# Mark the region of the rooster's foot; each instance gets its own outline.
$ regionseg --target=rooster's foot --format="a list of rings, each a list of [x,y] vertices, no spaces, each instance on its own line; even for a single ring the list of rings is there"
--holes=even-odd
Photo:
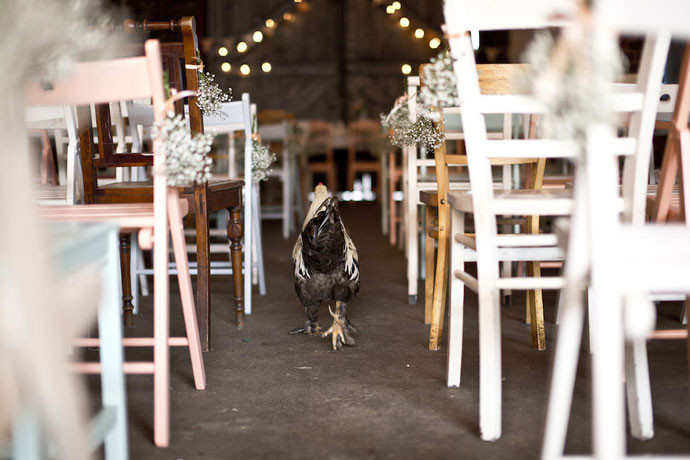
[[[300,334],[319,335],[323,330],[316,322],[307,321],[304,327],[298,328],[293,329],[290,333],[291,335]]]
[[[327,330],[321,334],[323,338],[331,334],[333,350],[341,349],[343,344],[351,346],[355,345],[355,340],[349,335],[349,331],[353,327],[350,325],[346,325],[346,320],[332,311],[329,305],[329,311],[334,319],[332,326]]]

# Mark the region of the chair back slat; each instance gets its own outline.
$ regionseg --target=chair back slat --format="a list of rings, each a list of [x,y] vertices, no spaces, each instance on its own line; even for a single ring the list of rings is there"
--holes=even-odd
[[[147,59],[143,57],[137,57],[103,61],[86,62],[75,65],[72,75],[66,80],[59,80],[52,82],[50,87],[43,88],[40,83],[36,82],[27,85],[25,91],[25,101],[27,105],[50,105],[55,106],[96,104],[138,98],[151,97],[151,83],[147,69]]]
[[[686,0],[665,0],[661,2],[651,2],[647,0],[607,0],[595,2],[597,18],[604,24],[626,34],[642,35],[650,33],[668,33],[679,39],[690,39],[690,27],[688,27],[688,19],[690,15],[690,3]]]
[[[570,16],[575,8],[573,2],[568,0],[531,0],[527,2],[519,2],[512,0],[460,0],[458,1],[446,1],[444,7],[444,13],[447,26],[455,33],[473,30],[501,30],[534,29],[552,27],[562,27],[565,23],[564,18]]]

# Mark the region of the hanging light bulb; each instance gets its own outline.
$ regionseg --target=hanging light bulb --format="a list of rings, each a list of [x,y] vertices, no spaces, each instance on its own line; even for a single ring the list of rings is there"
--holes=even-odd
[[[218,49],[218,54],[223,57],[228,55],[228,50],[227,48],[223,46]]]
[[[294,15],[288,12],[285,12],[283,15],[283,19],[286,21],[290,21],[293,19]]]
[[[262,41],[263,39],[263,34],[262,32],[257,30],[257,31],[254,32],[252,38],[254,42],[258,43]]]
[[[435,37],[436,38],[432,38],[429,42],[429,46],[431,49],[435,49],[439,47],[441,43],[441,41],[440,39]]]
[[[405,28],[409,26],[410,22],[408,18],[406,17],[402,17],[399,22],[401,26]]]
[[[394,1],[391,5],[394,9],[395,10],[400,10],[401,8],[401,3],[398,1]]]
[[[243,53],[247,51],[248,47],[247,43],[243,41],[241,41],[237,44],[236,48],[239,53]]]
[[[419,39],[423,38],[425,34],[424,30],[420,28],[417,28],[415,31],[415,37]]]
[[[274,20],[269,18],[265,22],[266,27],[271,28],[275,27],[275,22]]]
[[[240,71],[242,75],[249,75],[251,71],[250,66],[247,64],[242,64],[240,68]]]
[[[388,14],[393,14],[395,12],[395,8],[391,5],[388,5],[386,8],[387,15]]]
[[[401,68],[401,70],[404,75],[408,75],[411,73],[412,69],[411,65],[407,64],[403,64]]]
[[[221,66],[221,70],[226,73],[230,72],[231,68],[231,64],[227,62],[223,62]]]
[[[268,62],[264,62],[261,67],[262,71],[266,73],[267,73],[271,72],[272,68],[272,65]]]

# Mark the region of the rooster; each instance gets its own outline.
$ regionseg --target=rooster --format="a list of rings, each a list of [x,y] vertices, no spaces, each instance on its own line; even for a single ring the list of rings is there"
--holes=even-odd
[[[346,309],[347,304],[354,300],[359,290],[359,268],[357,251],[342,221],[338,208],[338,198],[329,196],[326,187],[319,183],[314,192],[314,198],[294,247],[292,255],[294,266],[295,287],[297,295],[304,308],[307,320],[304,326],[293,330],[292,334],[303,333],[325,337],[331,335],[333,350],[341,349],[343,344],[354,345],[355,341],[351,334],[357,332],[348,319]],[[317,324],[319,306],[324,300],[329,302],[329,311],[333,319],[333,325],[324,332]],[[331,301],[335,301],[335,312],[330,305]]]

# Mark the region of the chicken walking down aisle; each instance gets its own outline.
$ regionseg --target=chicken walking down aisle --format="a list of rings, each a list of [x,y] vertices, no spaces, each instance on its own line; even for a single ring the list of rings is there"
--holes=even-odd
[[[342,348],[342,344],[354,345],[355,341],[351,334],[357,332],[347,317],[346,305],[355,299],[359,289],[359,267],[357,250],[342,221],[338,208],[338,197],[329,197],[327,189],[322,183],[314,189],[314,197],[293,250],[292,256],[294,265],[295,287],[298,297],[304,308],[307,319],[304,327],[292,330],[291,334],[304,333],[323,337],[332,336],[332,345],[334,350]],[[333,320],[333,325],[324,332],[317,324],[319,305],[324,301],[329,302],[328,308]],[[331,308],[330,301],[335,301],[335,312]]]

